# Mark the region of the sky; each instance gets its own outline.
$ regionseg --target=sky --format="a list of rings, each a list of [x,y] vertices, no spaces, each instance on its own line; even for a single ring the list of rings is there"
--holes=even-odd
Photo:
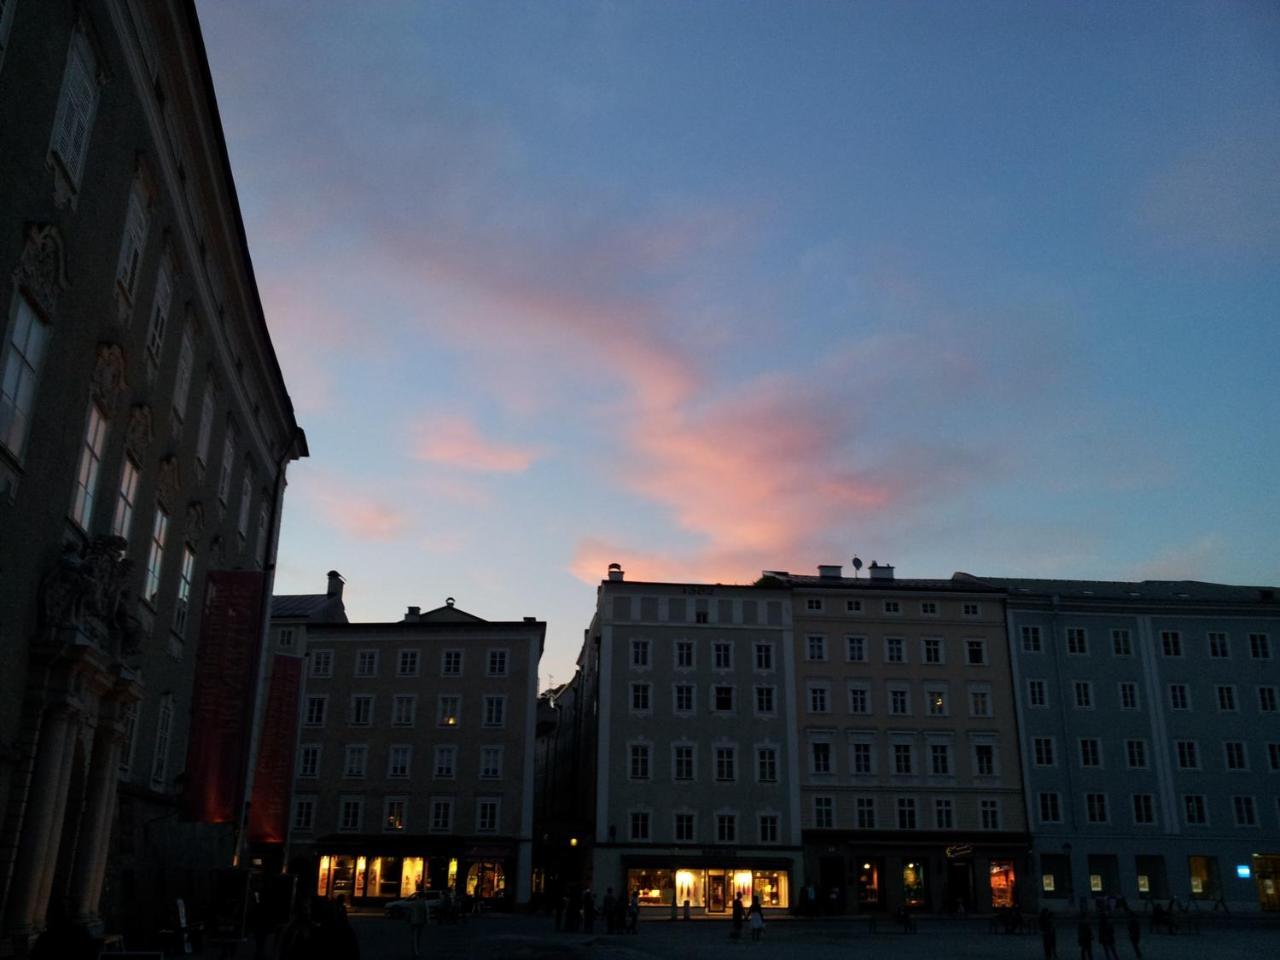
[[[290,468],[275,591],[322,593],[329,568],[344,574],[350,619],[384,622],[446,601],[490,620],[535,616],[548,622],[541,685],[569,680],[608,563],[621,562],[628,579],[750,583],[765,569],[813,573],[819,563],[893,562],[900,576],[994,575],[1102,579],[1172,578],[1259,584],[1280,583],[1280,15],[1275,3],[677,2],[362,2],[197,0],[228,146],[269,327],[312,456]]]

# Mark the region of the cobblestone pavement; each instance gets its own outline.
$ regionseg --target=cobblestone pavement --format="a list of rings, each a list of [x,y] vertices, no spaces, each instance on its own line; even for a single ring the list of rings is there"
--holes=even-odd
[[[753,943],[744,929],[744,940],[729,940],[729,921],[643,921],[637,936],[617,936],[556,933],[550,920],[542,917],[487,915],[461,925],[429,926],[423,960],[655,960],[740,960],[801,957],[805,960],[879,960],[940,960],[978,958],[985,960],[1041,960],[1043,954],[1038,934],[991,934],[984,918],[956,921],[921,919],[917,933],[907,935],[884,923],[872,934],[865,922],[844,920],[802,921],[779,919],[769,923],[762,942]],[[1280,957],[1280,923],[1253,918],[1230,921],[1227,925],[1205,925],[1200,935],[1149,934],[1143,926],[1142,960],[1211,960],[1218,957],[1246,960]],[[362,960],[411,960],[409,928],[402,922],[357,916],[353,921],[362,945]],[[1058,929],[1058,954],[1064,960],[1079,957],[1074,925],[1063,920]],[[1118,946],[1121,960],[1136,960],[1126,938]],[[1094,943],[1094,956],[1103,960],[1101,948]]]

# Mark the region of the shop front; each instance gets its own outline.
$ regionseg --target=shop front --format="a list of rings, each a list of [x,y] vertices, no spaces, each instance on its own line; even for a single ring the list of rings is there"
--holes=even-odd
[[[452,890],[458,896],[467,896],[493,903],[504,901],[515,888],[513,881],[516,858],[514,846],[493,845],[479,846],[442,842],[443,838],[369,837],[362,842],[360,838],[346,838],[327,844],[323,842],[317,845],[314,892],[318,897],[335,898],[341,896],[351,903],[394,900],[406,897],[420,889]]]
[[[708,857],[677,857],[659,860],[652,857],[623,857],[625,891],[637,893],[640,906],[671,910],[673,902],[681,912],[687,906],[690,914],[726,914],[731,912],[734,898],[741,897],[744,907],[749,906],[753,898],[757,898],[765,909],[787,910],[791,903],[790,861],[754,861],[747,863],[728,863]]]

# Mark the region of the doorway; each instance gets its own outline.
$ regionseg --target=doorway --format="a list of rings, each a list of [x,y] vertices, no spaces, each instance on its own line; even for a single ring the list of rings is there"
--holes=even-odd
[[[1265,911],[1280,911],[1280,855],[1254,855],[1252,859],[1252,871],[1258,890],[1260,908]]]
[[[972,913],[973,908],[973,862],[968,857],[947,860],[946,894],[947,900],[945,907],[950,912]]]
[[[724,871],[708,871],[708,912],[715,913],[722,913],[726,911],[727,905],[727,898],[726,877]]]

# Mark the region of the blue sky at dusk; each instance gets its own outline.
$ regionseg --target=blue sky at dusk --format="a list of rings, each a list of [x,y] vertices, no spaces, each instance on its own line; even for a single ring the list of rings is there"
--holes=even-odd
[[[818,563],[895,562],[902,577],[970,573],[1081,578],[1188,578],[1272,585],[1280,580],[1280,8],[1270,3],[321,3],[201,0],[198,4],[255,266],[280,360],[313,456],[290,470],[277,592],[320,592],[328,568],[344,573],[352,619],[391,620],[449,597],[490,620],[535,615],[550,622],[542,682],[568,680],[606,563],[620,561],[630,578],[749,582],[764,568],[812,572]]]

